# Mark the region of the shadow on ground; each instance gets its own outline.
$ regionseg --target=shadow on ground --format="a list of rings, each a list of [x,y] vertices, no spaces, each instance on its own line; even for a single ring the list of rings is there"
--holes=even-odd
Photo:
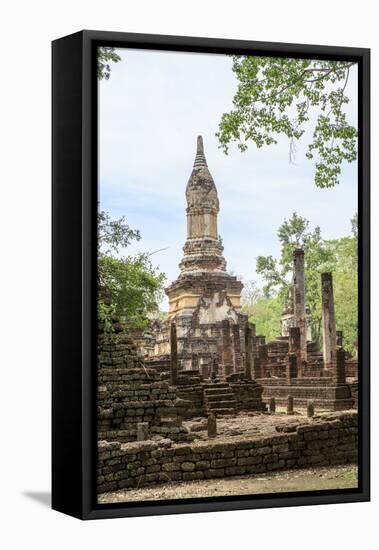
[[[26,497],[31,499],[43,506],[50,507],[51,505],[51,493],[46,491],[25,491],[21,494]]]

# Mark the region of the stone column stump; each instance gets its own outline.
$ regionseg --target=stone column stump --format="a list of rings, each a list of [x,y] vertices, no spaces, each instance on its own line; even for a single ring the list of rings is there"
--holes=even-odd
[[[217,422],[216,417],[213,413],[208,416],[207,427],[208,434],[208,438],[213,438],[217,436]]]
[[[293,396],[289,395],[287,398],[287,415],[293,415],[294,413],[294,401]]]
[[[171,385],[176,386],[178,379],[178,359],[177,340],[177,336],[176,325],[173,321],[170,326],[170,381]]]
[[[315,412],[314,403],[312,400],[308,400],[307,405],[307,417],[311,418],[312,417],[313,417]]]

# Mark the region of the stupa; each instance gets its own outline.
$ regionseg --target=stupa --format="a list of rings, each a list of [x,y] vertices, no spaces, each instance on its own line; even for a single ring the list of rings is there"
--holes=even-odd
[[[208,168],[204,150],[202,136],[197,137],[197,149],[193,168],[186,189],[187,238],[183,250],[184,254],[179,265],[180,273],[178,277],[166,290],[169,301],[168,321],[176,323],[178,336],[178,351],[183,370],[197,367],[208,366],[215,358],[230,370],[236,372],[241,366],[241,345],[243,348],[243,330],[247,322],[247,317],[241,313],[241,293],[243,285],[236,277],[227,273],[222,243],[218,231],[218,216],[220,208],[216,185]],[[229,348],[229,357],[222,351]]]

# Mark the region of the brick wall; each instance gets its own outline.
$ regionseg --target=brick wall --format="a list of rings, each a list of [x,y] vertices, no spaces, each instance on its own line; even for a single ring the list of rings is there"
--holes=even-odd
[[[346,413],[328,417],[329,419],[315,418],[312,423],[297,426],[295,432],[258,439],[235,439],[222,442],[210,441],[187,444],[173,444],[170,440],[137,442],[123,444],[116,442],[98,442],[98,493],[171,481],[185,481],[235,476],[269,472],[275,470],[357,462],[358,434],[356,413]]]
[[[279,405],[285,406],[289,395],[293,397],[295,406],[306,406],[308,400],[313,400],[315,405],[316,409],[328,409],[338,411],[347,410],[352,408],[353,404],[350,388],[348,384],[335,384],[330,377],[308,378],[292,378],[290,384],[284,383],[283,379],[267,378],[257,380],[264,386],[263,399],[267,403],[273,396]]]
[[[170,438],[176,441],[187,441],[194,438],[181,424],[180,413],[189,404],[185,401],[177,399],[175,389],[166,382],[159,379],[159,374],[153,370],[142,368],[127,368],[123,366],[118,368],[114,367],[102,367],[98,369],[98,435],[99,440],[126,442],[135,440],[137,436],[137,425],[143,422],[148,424],[151,435],[157,435]]]

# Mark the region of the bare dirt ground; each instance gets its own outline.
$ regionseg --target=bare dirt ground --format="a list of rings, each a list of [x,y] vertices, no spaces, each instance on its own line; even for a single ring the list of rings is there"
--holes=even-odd
[[[98,498],[99,504],[136,501],[147,501],[228,496],[305,491],[335,489],[356,488],[358,483],[357,478],[357,466],[352,464],[340,466],[312,468],[297,470],[289,470],[268,474],[261,474],[221,479],[195,481],[191,482],[173,482],[159,485],[149,488],[143,488],[136,490],[123,490],[101,494]]]
[[[257,494],[352,488],[357,487],[357,466],[353,464],[345,465],[291,470],[246,476],[183,482],[172,482],[136,489],[126,489],[99,495],[98,502],[103,503],[164,500]],[[293,432],[299,424],[312,424],[327,419],[333,419],[339,414],[332,411],[321,411],[312,418],[308,418],[305,409],[297,409],[293,415],[287,415],[284,407],[276,408],[276,414],[251,412],[217,418],[217,437],[211,441],[221,443],[233,440],[240,440],[248,437],[253,438],[270,437],[276,435],[280,432]],[[207,433],[207,420],[203,418],[194,418],[183,423],[195,436],[195,442],[210,442]]]
[[[255,438],[264,437],[268,437],[276,435],[281,431],[292,431],[291,428],[295,431],[296,426],[300,424],[314,423],[327,418],[335,417],[337,415],[332,411],[323,411],[317,414],[312,418],[308,418],[305,409],[298,409],[291,415],[287,415],[284,408],[277,408],[275,414],[256,412],[244,413],[228,416],[221,416],[217,418],[217,441],[233,438],[241,439],[241,436],[251,436]],[[207,419],[203,418],[194,418],[183,423],[195,436],[197,440],[208,440],[207,431]]]

